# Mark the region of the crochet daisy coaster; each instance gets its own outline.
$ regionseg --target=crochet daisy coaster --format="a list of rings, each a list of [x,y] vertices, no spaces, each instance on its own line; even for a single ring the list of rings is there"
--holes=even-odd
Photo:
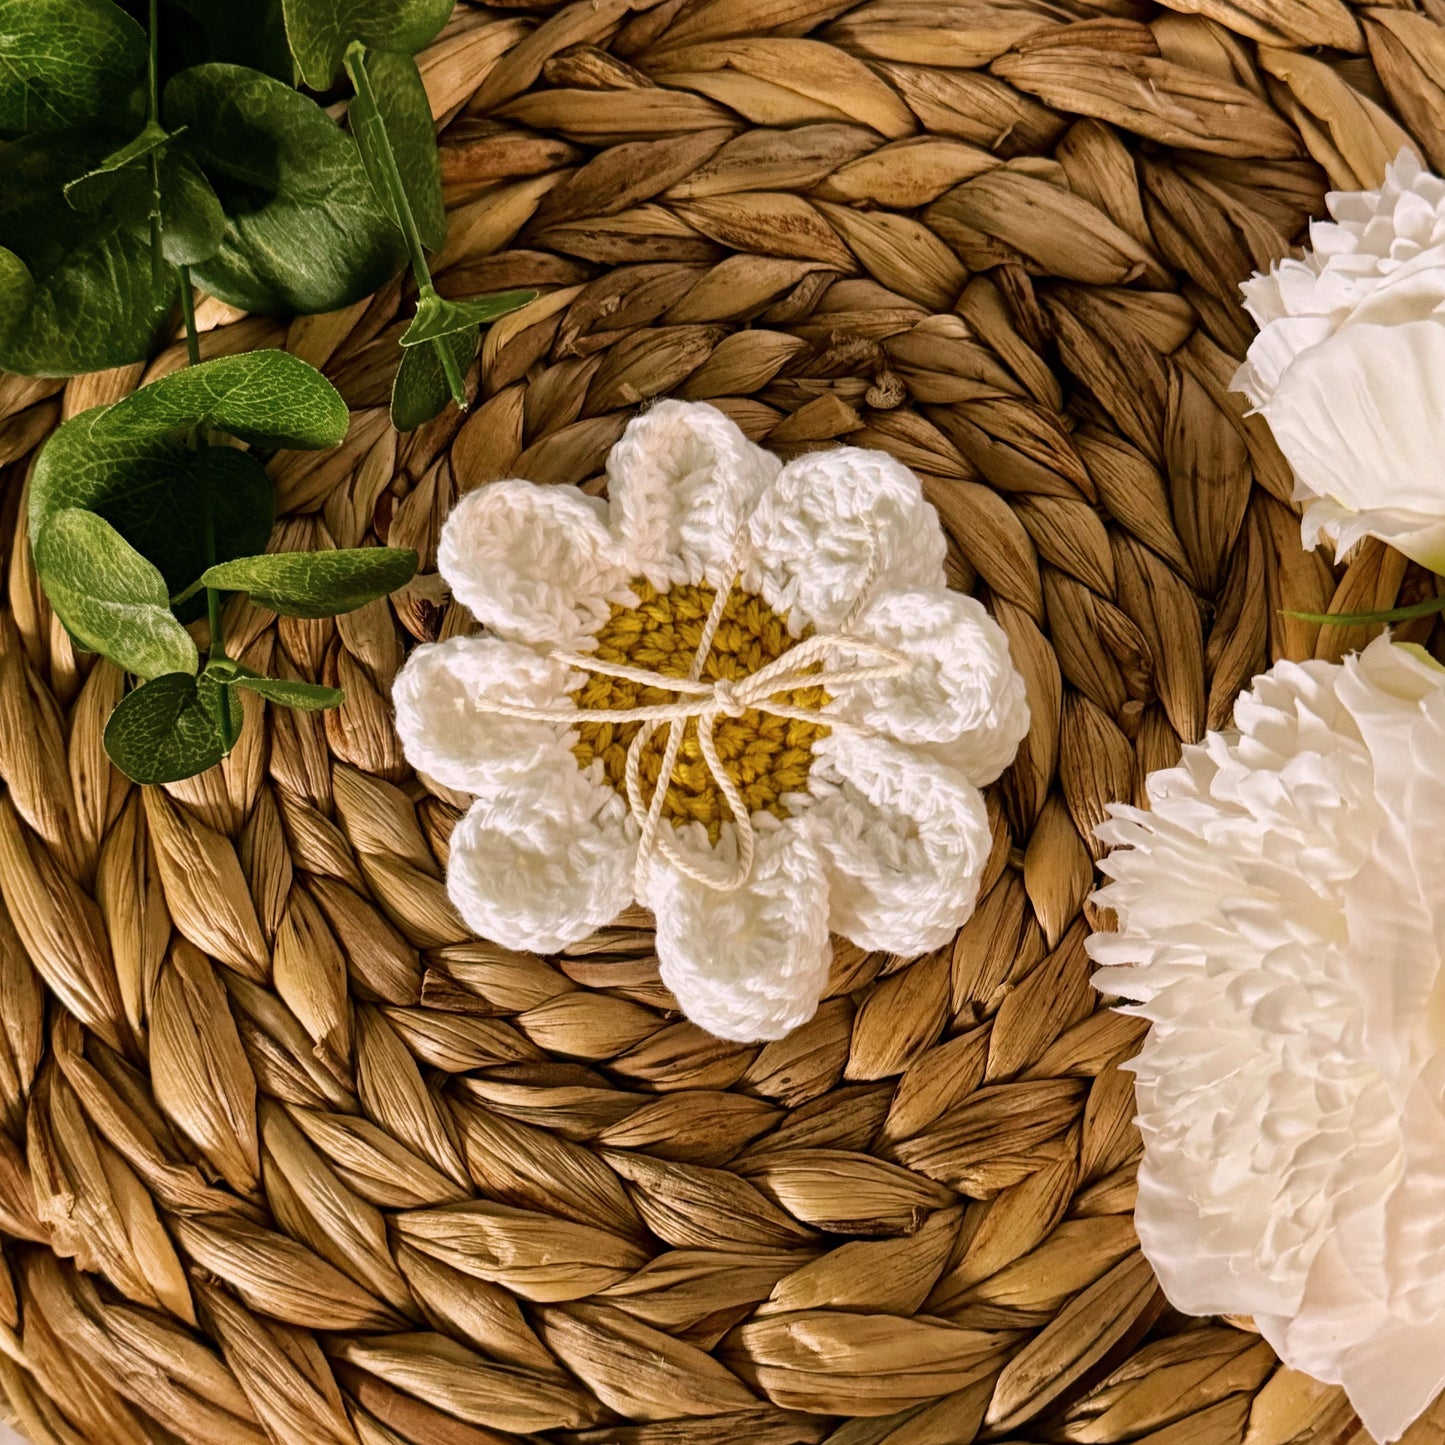
[[[660,974],[690,1019],[723,1038],[775,1039],[811,1016],[828,981],[831,930],[868,949],[911,955],[945,945],[971,912],[991,839],[980,789],[1007,767],[1029,724],[1022,680],[1011,665],[1006,637],[977,601],[945,588],[943,532],[914,475],[884,453],[845,448],[806,455],[783,467],[713,407],[665,401],[633,421],[608,458],[608,503],[569,488],[503,481],[470,492],[447,519],[439,551],[440,571],[487,632],[416,649],[395,684],[397,723],[409,759],[419,772],[477,799],[451,838],[448,890],[465,920],[480,934],[510,948],[558,952],[607,923],[636,899],[654,911]]]

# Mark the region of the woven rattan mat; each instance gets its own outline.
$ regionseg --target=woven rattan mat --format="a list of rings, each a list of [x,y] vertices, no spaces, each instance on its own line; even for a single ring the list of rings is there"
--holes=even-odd
[[[105,763],[99,732],[122,679],[72,652],[37,589],[18,518],[29,458],[61,416],[119,396],[182,357],[68,383],[0,377],[6,583],[0,626],[0,1024],[0,1379],[14,1419],[35,1444],[492,1445],[519,1437],[582,1445],[965,1445],[971,1441],[1257,1445],[1337,1441],[1353,1428],[1337,1394],[1288,1373],[1248,1331],[1165,1309],[1133,1234],[1132,1022],[1097,1010],[1082,946],[1094,824],[1228,710],[1239,685],[1272,657],[1337,656],[1366,635],[1281,618],[1280,609],[1378,609],[1426,583],[1373,542],[1341,573],[1301,551],[1286,466],[1227,385],[1250,336],[1236,283],[1295,243],[1328,188],[1369,185],[1408,136],[1445,164],[1445,31],[1413,8],[1350,9],[1339,0],[1059,0],[586,0],[558,9],[462,9],[423,63],[443,134],[453,225],[439,269],[444,292],[537,286],[542,297],[489,333],[475,411],[397,438],[385,417],[403,299],[395,288],[345,313],[290,323],[203,308],[207,355],[280,342],[328,370],[355,412],[340,451],[278,458],[282,546],[385,540],[421,550],[424,574],[403,595],[332,624],[235,609],[229,631],[260,667],[345,686],[339,713],[256,712],[227,766],[168,790],[134,790]],[[679,1019],[658,980],[646,917],[625,918],[563,959],[513,957],[467,937],[441,879],[457,804],[409,775],[390,727],[387,692],[407,644],[467,629],[433,572],[439,522],[461,490],[506,474],[597,489],[600,463],[639,402],[664,394],[711,401],[779,453],[840,442],[889,450],[918,472],[952,535],[950,577],[988,600],[1028,681],[1034,732],[991,802],[996,844],[979,911],[950,949],[913,961],[840,949],[830,994],[813,1022],[766,1048],[718,1043]]]

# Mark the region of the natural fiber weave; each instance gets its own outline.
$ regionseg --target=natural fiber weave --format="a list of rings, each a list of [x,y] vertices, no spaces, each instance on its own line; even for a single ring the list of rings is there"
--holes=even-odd
[[[134,790],[105,761],[99,734],[123,684],[113,667],[76,656],[42,600],[18,521],[29,459],[62,415],[115,398],[184,357],[66,383],[0,377],[6,588],[0,631],[0,1117],[0,1386],[33,1443],[492,1445],[518,1436],[574,1445],[966,1445],[970,1441],[1256,1445],[1339,1441],[1353,1429],[1339,1395],[1283,1370],[1251,1333],[1167,1312],[1133,1237],[1132,1022],[1096,1008],[1082,946],[1098,819],[1228,711],[1240,684],[1272,657],[1339,656],[1367,633],[1291,620],[1280,611],[1377,608],[1428,593],[1435,583],[1373,542],[1339,573],[1300,549],[1286,465],[1227,384],[1250,336],[1235,284],[1296,242],[1327,187],[1371,184],[1407,136],[1445,166],[1445,35],[1425,8],[1352,9],[1337,0],[958,0],[580,0],[561,9],[462,10],[422,64],[439,117],[453,218],[439,282],[451,294],[533,285],[544,295],[488,335],[478,408],[398,439],[384,413],[403,315],[399,286],[342,314],[291,323],[206,309],[206,355],[279,342],[329,371],[355,411],[342,449],[277,457],[281,546],[386,542],[419,548],[424,572],[399,598],[333,622],[282,620],[235,603],[229,628],[254,666],[345,687],[346,706],[323,716],[256,708],[225,767],[165,790]],[[429,792],[404,767],[385,699],[407,643],[468,628],[434,576],[438,524],[460,491],[506,474],[597,490],[600,463],[638,403],[665,394],[712,401],[782,454],[841,441],[891,451],[921,475],[951,534],[950,578],[988,601],[1028,682],[1034,732],[990,803],[997,841],[978,913],[948,950],[914,961],[839,950],[831,991],[814,1022],[766,1048],[717,1043],[679,1019],[657,977],[646,917],[627,917],[563,959],[516,957],[468,938],[443,892],[447,839],[462,800]]]

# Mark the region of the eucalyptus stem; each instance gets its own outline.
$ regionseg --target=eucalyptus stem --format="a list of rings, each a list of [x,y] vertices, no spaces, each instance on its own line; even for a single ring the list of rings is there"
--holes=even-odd
[[[188,365],[198,365],[201,360],[198,332],[196,326],[193,290],[188,266],[181,265],[176,267],[180,285],[182,310],[187,343]],[[227,660],[220,591],[213,588],[205,588],[210,639],[207,660],[208,668]],[[219,695],[219,722],[225,750],[228,754],[236,742],[227,692],[223,688]],[[210,496],[207,492],[205,504],[205,558],[208,569],[216,562],[215,532]],[[177,605],[193,596],[198,587],[194,585],[171,601]],[[200,441],[193,427],[189,439],[192,448]]]
[[[422,299],[436,296],[423,242],[415,220],[386,127],[379,108],[366,64],[366,48],[361,41],[352,41],[345,52],[345,67],[364,109],[362,120],[371,133],[392,208],[406,244],[412,271]],[[452,397],[459,409],[466,410],[469,404],[463,372],[445,338],[439,338],[429,343],[436,348]]]
[[[193,289],[190,278],[190,270],[188,266],[183,265],[176,267],[180,282],[181,304],[186,337],[188,360],[189,365],[198,365],[201,360],[199,340],[196,324]]]
[[[160,102],[159,81],[159,33],[158,0],[149,0],[148,16],[147,91],[147,114],[150,125],[159,125]],[[149,159],[152,187],[152,209],[149,219],[150,242],[153,279],[158,288],[163,280],[165,261],[162,243],[162,223],[159,208],[160,184],[159,152],[152,150]]]
[[[208,652],[207,667],[213,667],[219,662],[227,660],[224,643],[224,627],[222,615],[220,593],[209,587],[206,591],[208,620],[211,640]],[[234,746],[236,739],[231,717],[229,697],[223,688],[220,693],[220,707],[219,720],[223,742],[228,754]],[[214,534],[208,517],[207,530],[207,544],[208,566],[214,562]]]
[[[227,660],[220,591],[207,587],[206,592],[207,610],[210,638],[207,660],[208,669]],[[230,710],[230,703],[226,688],[219,690],[219,723],[226,754],[230,752],[236,741]],[[216,564],[216,556],[214,524],[210,497],[208,492],[205,507],[205,557],[207,569]]]

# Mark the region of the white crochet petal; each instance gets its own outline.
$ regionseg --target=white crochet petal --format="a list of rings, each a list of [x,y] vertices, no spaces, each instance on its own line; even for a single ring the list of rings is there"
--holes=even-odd
[[[977,788],[991,783],[1008,767],[1028,730],[1029,716],[1023,679],[1012,665],[1007,636],[976,599],[946,590],[908,590],[876,596],[857,621],[854,632],[904,653],[913,661],[910,671],[901,677],[840,685],[826,710],[914,746],[954,768]],[[840,668],[849,665],[846,653],[834,659]]]
[[[826,860],[831,888],[830,928],[866,949],[912,955],[945,945],[973,912],[980,877],[992,844],[983,796],[962,775],[933,758],[878,737],[856,736],[841,728],[815,743],[809,786],[814,801],[798,820]]]
[[[793,820],[758,835],[753,874],[740,890],[726,894],[710,890],[663,861],[652,864],[646,897],[656,916],[656,942],[661,975],[689,1019],[719,1038],[742,1042],[780,1038],[813,1016],[832,965],[828,926],[828,884],[820,854]]]
[[[728,417],[708,405],[668,400],[658,403],[632,420],[610,455],[607,463],[611,526],[636,576],[640,574],[660,589],[674,584],[706,581],[716,587],[733,579],[722,576],[755,500],[781,467],[776,457],[752,444]]]
[[[440,537],[438,567],[458,597],[484,626],[506,639],[538,646],[579,648],[609,616],[610,601],[625,596],[631,574],[605,524],[603,504],[572,487],[543,487],[515,479],[485,485],[464,496],[448,517]]]
[[[945,541],[935,509],[924,499],[919,480],[887,453],[844,447],[801,456],[785,466],[759,502],[749,522],[754,557],[745,578],[775,612],[786,617],[795,636],[809,625],[820,631],[835,630],[845,621],[863,591],[875,546],[878,552],[870,595],[901,588],[943,588]]]
[[[578,768],[564,723],[502,717],[477,705],[483,700],[550,709],[570,706],[569,691],[581,683],[580,675],[518,643],[471,635],[416,648],[398,675],[393,690],[397,729],[407,758],[414,768],[448,787],[477,796],[493,796],[546,769]]]
[[[544,767],[496,795],[480,799],[455,827],[451,840],[447,881],[449,895],[466,923],[480,935],[513,950],[554,952],[576,942],[615,918],[633,900],[632,883],[636,832],[616,791],[587,775],[572,762],[567,770]]]

